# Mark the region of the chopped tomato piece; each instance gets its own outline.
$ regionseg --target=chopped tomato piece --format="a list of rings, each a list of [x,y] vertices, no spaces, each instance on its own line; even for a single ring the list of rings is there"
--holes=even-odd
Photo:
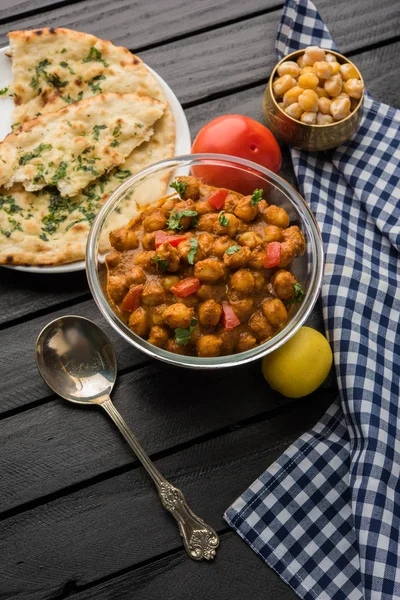
[[[214,209],[219,210],[223,208],[225,200],[228,194],[228,191],[224,189],[219,189],[210,196],[208,200],[209,203]]]
[[[121,311],[131,312],[135,311],[139,307],[140,303],[142,290],[143,288],[143,284],[139,284],[130,288],[128,292],[120,305]]]
[[[181,242],[187,239],[188,235],[170,235],[166,233],[160,230],[156,232],[155,239],[155,243],[156,247],[158,247],[164,243],[167,242],[170,244],[175,247]]]
[[[266,248],[266,252],[264,260],[264,268],[271,268],[279,265],[281,258],[281,246],[279,242],[270,242]]]
[[[240,321],[235,313],[232,309],[227,302],[222,302],[222,324],[225,329],[230,330],[234,328],[240,324]]]
[[[200,287],[200,280],[195,277],[189,277],[180,281],[174,285],[170,288],[173,294],[179,298],[183,298],[188,296],[198,291]]]

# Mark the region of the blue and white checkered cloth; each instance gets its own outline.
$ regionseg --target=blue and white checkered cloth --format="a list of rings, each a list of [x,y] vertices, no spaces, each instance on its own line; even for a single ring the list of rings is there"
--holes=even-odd
[[[333,348],[340,396],[317,425],[289,448],[226,512],[225,519],[261,557],[303,598],[309,600],[387,600],[400,597],[400,410],[399,387],[400,361],[400,180],[400,111],[378,102],[366,94],[363,120],[356,135],[346,144],[325,153],[309,153],[292,149],[292,158],[300,189],[312,208],[321,227],[326,257],[322,296],[326,332]],[[336,46],[313,4],[306,0],[286,0],[276,43],[278,57],[308,45],[319,45],[333,50]]]

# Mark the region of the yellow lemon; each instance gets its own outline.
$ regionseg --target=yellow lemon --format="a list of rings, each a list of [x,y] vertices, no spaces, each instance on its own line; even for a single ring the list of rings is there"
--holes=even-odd
[[[265,378],[271,387],[286,397],[299,398],[311,393],[319,387],[326,378],[332,365],[333,358],[330,346],[326,338],[316,330],[308,327],[302,327],[293,337],[278,349],[262,359],[262,371]]]

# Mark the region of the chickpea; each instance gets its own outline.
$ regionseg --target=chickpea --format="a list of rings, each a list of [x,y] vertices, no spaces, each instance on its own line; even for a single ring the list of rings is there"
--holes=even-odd
[[[128,287],[145,283],[146,279],[146,276],[142,268],[138,266],[133,266],[130,271],[126,277],[126,284]]]
[[[195,205],[195,209],[200,216],[214,211],[214,210],[208,201],[197,201]]]
[[[290,116],[295,119],[300,120],[303,110],[298,102],[296,103],[289,105],[291,106],[286,107],[285,112]]]
[[[161,280],[161,284],[166,292],[170,292],[171,287],[180,281],[180,280],[179,276],[173,275],[167,275]]]
[[[309,65],[305,65],[301,70],[301,75],[309,73],[314,73],[313,68],[313,67]]]
[[[219,334],[219,338],[222,343],[221,350],[221,354],[230,354],[234,353],[238,340],[239,336],[239,332],[237,328],[230,330],[222,330]]]
[[[204,335],[197,341],[196,345],[198,356],[205,357],[212,357],[219,356],[221,349],[222,345],[222,341],[215,335]]]
[[[176,213],[179,212],[187,210],[194,211],[195,209],[195,204],[191,199],[179,202],[175,205],[175,209],[174,209]],[[183,216],[180,220],[180,224],[182,229],[189,229],[191,226],[193,217],[189,217]]]
[[[304,254],[306,247],[304,235],[298,226],[292,226],[288,228],[283,232],[283,238],[284,242],[290,242],[293,246],[295,255],[299,256]]]
[[[251,250],[247,247],[241,247],[240,250],[230,255],[226,253],[224,255],[223,260],[226,266],[230,268],[236,269],[238,268],[247,266],[251,256]]]
[[[165,242],[159,246],[155,254],[154,258],[157,262],[157,264],[163,264],[167,266],[164,270],[170,272],[174,272],[178,271],[180,264],[180,256],[178,250],[172,246],[167,242]],[[161,260],[164,263],[160,263]]]
[[[217,257],[222,259],[225,253],[228,249],[230,247],[234,245],[235,245],[235,243],[231,238],[226,235],[224,236],[219,236],[215,241],[213,245],[213,252]]]
[[[154,280],[146,283],[143,289],[141,297],[143,304],[148,305],[157,305],[165,303],[165,292],[161,284],[158,281]]]
[[[143,227],[146,232],[151,232],[165,228],[166,224],[166,218],[160,210],[157,210],[144,217],[142,221]]]
[[[325,89],[322,87],[317,85],[316,92],[319,98],[329,98],[329,96]]]
[[[328,115],[330,114],[331,100],[327,98],[323,97],[320,97],[318,101],[318,110],[324,115]]]
[[[179,182],[183,182],[186,183],[186,188],[182,195],[183,199],[188,199],[197,200],[199,196],[199,182],[195,177],[191,176],[179,176],[175,179]]]
[[[279,66],[277,70],[279,77],[281,77],[285,75],[288,75],[294,78],[298,77],[300,73],[300,68],[296,62],[292,61],[286,61]]]
[[[325,59],[325,51],[321,48],[317,46],[310,46],[305,49],[303,61],[305,65],[312,65],[317,61],[324,61]]]
[[[264,241],[268,243],[273,242],[278,242],[282,241],[282,236],[283,232],[281,228],[276,226],[277,225],[268,225],[265,227],[264,234]]]
[[[163,314],[163,318],[166,323],[173,329],[180,328],[188,329],[190,325],[192,319],[194,315],[194,310],[186,306],[180,302],[171,305],[167,307]]]
[[[272,278],[272,285],[275,292],[278,297],[283,300],[289,300],[293,298],[294,294],[294,285],[297,281],[293,274],[286,270],[281,269],[274,274]]]
[[[241,234],[238,241],[242,246],[246,246],[250,248],[251,249],[253,249],[261,245],[263,241],[261,237],[254,232],[252,231],[251,231]]]
[[[315,124],[316,122],[317,115],[316,112],[303,112],[301,116],[301,122],[302,122],[306,124]]]
[[[127,228],[121,228],[111,232],[109,236],[111,246],[113,246],[116,250],[120,251],[124,251],[138,248],[139,242],[136,232],[133,231]]]
[[[270,205],[263,214],[264,219],[268,225],[274,225],[282,229],[287,228],[290,222],[289,216],[286,211],[282,208],[275,205]]]
[[[340,63],[334,61],[330,63],[332,70],[332,75],[336,75],[340,73],[340,67],[341,67]]]
[[[246,222],[250,222],[254,220],[259,213],[259,208],[256,203],[253,207],[251,204],[252,201],[251,196],[244,196],[238,203],[235,209],[235,215],[240,219]]]
[[[349,115],[351,106],[350,99],[341,97],[342,98],[336,98],[332,101],[330,111],[332,116],[334,120],[338,121],[343,119]]]
[[[175,339],[169,338],[166,345],[166,350],[175,354],[184,355],[187,353],[185,346],[182,346],[177,343]]]
[[[135,333],[141,337],[145,337],[149,329],[149,321],[147,311],[143,307],[139,307],[130,315],[128,324],[130,329]]]
[[[164,216],[168,217],[175,206],[177,201],[176,198],[167,198],[164,203],[159,207],[161,211]]]
[[[226,228],[221,225],[218,220],[218,214],[214,213],[208,213],[201,216],[198,223],[197,227],[199,231],[204,231],[213,234],[222,235],[226,234]]]
[[[313,71],[316,76],[320,79],[327,79],[331,77],[332,75],[332,64],[325,61],[318,61],[314,63],[313,67]]]
[[[200,251],[205,257],[211,254],[212,251],[215,238],[214,236],[208,233],[201,233],[197,238],[198,244],[198,248]]]
[[[248,323],[250,328],[254,333],[259,341],[265,340],[269,338],[273,335],[274,331],[273,327],[269,322],[260,312],[255,312],[250,318]]]
[[[191,249],[190,240],[191,239],[189,239],[182,241],[177,247],[177,249],[182,260],[188,261],[188,255]],[[206,257],[202,255],[200,248],[197,248],[194,258],[194,262],[198,262]]]
[[[199,305],[198,314],[199,321],[201,325],[211,327],[215,327],[218,323],[220,319],[222,312],[221,306],[213,299],[210,299]]]
[[[157,326],[163,326],[164,324],[163,314],[168,305],[164,304],[160,304],[160,305],[152,307],[150,310],[150,321],[152,325]]]
[[[296,61],[300,69],[301,69],[305,66],[304,59],[304,55],[300,55]]]
[[[232,213],[234,213],[234,210],[237,204],[241,197],[241,196],[232,192],[229,192],[225,200],[224,204],[224,208],[225,212]]]
[[[256,249],[251,252],[251,254],[250,258],[248,262],[248,263],[251,268],[257,270],[263,269],[264,267],[265,251]]]
[[[283,97],[283,101],[284,107],[288,107],[288,106],[298,102],[298,98],[300,94],[302,94],[304,90],[302,87],[298,86],[294,86],[294,87],[287,91]]]
[[[156,249],[155,242],[155,232],[150,232],[152,233],[147,233],[143,235],[142,241],[142,245],[145,250],[154,250]]]
[[[161,348],[165,348],[167,342],[169,338],[169,333],[166,328],[158,326],[151,327],[150,332],[148,339],[149,343]]]
[[[336,98],[346,98],[350,100],[350,99],[349,95],[345,92],[341,92]]]
[[[194,276],[198,278],[201,282],[212,283],[225,278],[225,268],[223,262],[215,258],[207,258],[207,259],[197,262],[194,267]]]
[[[251,274],[253,274],[255,285],[255,290],[256,292],[260,292],[264,289],[266,282],[265,278],[262,273],[258,272],[254,272]]]
[[[336,62],[337,60],[334,54],[327,53],[325,57],[326,62],[331,63]]]
[[[156,251],[144,251],[137,253],[134,258],[134,264],[139,266],[143,269],[148,271],[150,270],[154,270],[153,268],[152,259],[154,258],[155,252]]]
[[[199,299],[204,300],[213,299],[217,302],[222,302],[225,295],[225,285],[217,284],[211,285],[213,284],[202,284],[199,289],[196,295]]]
[[[348,79],[345,83],[344,87],[345,91],[351,98],[360,99],[363,93],[364,87],[364,86],[362,81],[358,79],[352,78],[353,79]]]
[[[115,303],[119,304],[121,302],[128,291],[128,288],[126,284],[125,277],[121,275],[109,275],[107,282],[107,290],[109,295]]]
[[[288,90],[296,85],[296,80],[289,75],[284,75],[273,82],[273,85],[272,85],[275,96],[283,96]]]
[[[109,269],[112,269],[116,267],[120,264],[121,260],[121,256],[119,252],[113,249],[110,252],[106,257],[106,264]]]
[[[226,228],[225,227],[225,231],[229,237],[234,237],[236,233],[238,228],[239,222],[237,218],[234,214],[224,212],[224,217],[228,220],[228,224]]]
[[[319,80],[317,76],[313,73],[306,73],[302,75],[301,75],[298,80],[298,85],[304,89],[310,89],[314,91],[315,91],[318,86],[319,82]]]
[[[318,108],[318,96],[316,92],[310,89],[306,89],[298,98],[298,102],[302,110],[308,112],[317,112]]]
[[[317,124],[320,125],[324,125],[333,123],[333,118],[330,114],[326,114],[318,113],[317,116]]]
[[[341,93],[342,89],[342,79],[340,74],[336,74],[338,75],[334,75],[325,81],[324,88],[329,95],[334,97],[339,95]]]
[[[250,349],[254,348],[256,346],[257,342],[256,338],[249,332],[243,332],[239,334],[239,339],[237,345],[237,351],[239,352],[243,352]]]
[[[241,323],[245,322],[249,319],[252,314],[254,310],[254,300],[251,298],[247,298],[239,299],[235,297],[231,297],[229,303],[231,307],[240,321]]]
[[[251,295],[254,290],[255,281],[253,276],[251,272],[245,269],[238,269],[230,278],[230,285],[235,292],[239,295]]]
[[[262,312],[265,317],[274,328],[280,328],[284,326],[287,320],[288,314],[285,306],[281,300],[277,298],[271,298],[264,301],[262,305]]]
[[[288,267],[295,257],[296,255],[295,247],[291,241],[285,241],[281,243],[281,250],[280,261],[279,265],[282,269],[282,267]]]
[[[340,73],[342,77],[342,78],[345,82],[349,80],[350,79],[359,79],[359,75],[356,69],[353,65],[349,63],[345,63],[345,64],[340,65]]]

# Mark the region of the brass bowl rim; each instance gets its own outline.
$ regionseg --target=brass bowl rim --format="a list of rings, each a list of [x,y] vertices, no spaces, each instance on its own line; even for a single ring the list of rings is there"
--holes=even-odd
[[[363,78],[358,68],[353,62],[343,55],[335,51],[320,47],[324,50],[342,59],[345,63],[349,63],[356,69],[363,84],[363,90],[362,95],[359,100],[358,104],[354,110],[350,112],[346,118],[329,124],[308,124],[296,119],[281,109],[276,100],[272,86],[273,80],[279,66],[292,58],[297,57],[305,52],[305,49],[300,49],[289,54],[282,58],[275,66],[271,74],[268,84],[268,88],[273,102],[279,112],[292,121],[305,127],[314,128],[323,128],[334,127],[343,123],[348,119],[350,119],[360,108],[364,99],[365,86]]]

